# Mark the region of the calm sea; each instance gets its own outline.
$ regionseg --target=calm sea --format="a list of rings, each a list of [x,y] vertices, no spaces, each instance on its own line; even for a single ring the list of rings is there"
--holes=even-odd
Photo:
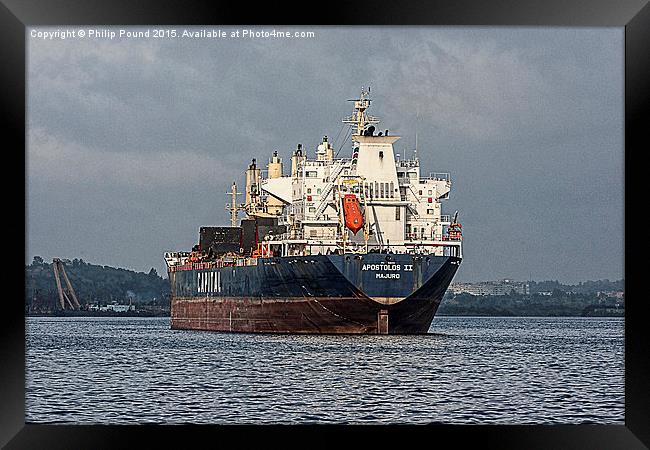
[[[624,424],[624,320],[619,318],[478,318],[438,316],[426,336],[314,336],[233,334],[170,330],[169,318],[28,318],[26,357],[26,423],[132,424],[137,423],[444,423],[534,424],[579,423]]]

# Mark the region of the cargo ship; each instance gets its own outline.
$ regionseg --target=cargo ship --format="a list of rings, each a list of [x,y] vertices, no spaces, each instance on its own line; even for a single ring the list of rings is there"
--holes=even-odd
[[[393,146],[400,137],[377,129],[378,118],[367,113],[371,102],[369,91],[362,88],[360,97],[353,100],[353,113],[343,119],[343,129],[348,129],[338,151],[325,135],[317,146],[313,156],[299,143],[291,155],[290,171],[285,176],[282,159],[275,151],[263,171],[254,158],[245,171],[245,201],[239,204],[236,181],[231,187],[230,200],[225,209],[230,210],[231,226],[200,226],[198,243],[188,252],[165,252],[171,290],[171,328],[176,329],[260,333],[379,334],[414,334],[427,333],[443,296],[462,260],[462,227],[456,217],[441,214],[441,201],[449,198],[451,180],[448,173],[422,174],[416,148],[410,158],[401,158]],[[338,153],[350,139],[353,144],[347,157],[338,158]],[[239,212],[246,214],[237,224]]]

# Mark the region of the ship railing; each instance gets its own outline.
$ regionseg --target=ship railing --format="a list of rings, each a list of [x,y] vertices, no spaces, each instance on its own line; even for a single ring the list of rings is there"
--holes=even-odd
[[[408,176],[398,176],[398,183],[401,185],[405,185],[416,184],[419,177],[415,176],[410,177]]]
[[[451,242],[447,245],[458,245],[454,243],[462,241],[462,235],[451,235],[447,234],[432,236],[424,236],[417,234],[412,233],[406,235],[405,244],[411,245],[413,243],[417,243],[421,242],[426,243],[439,243],[442,245],[446,245],[442,243]]]
[[[463,241],[463,235],[457,232],[456,233],[431,236],[424,236],[413,233],[406,235],[406,241]]]
[[[450,240],[443,235],[441,240],[423,240],[419,239],[413,240],[404,240],[404,246],[413,250],[411,251],[417,253],[429,248],[435,249],[441,247],[443,256],[453,256],[462,257],[462,240]]]
[[[333,161],[336,162],[343,162],[341,163],[351,162],[351,158],[337,158],[334,160],[308,160],[308,165],[306,166],[324,166],[331,165]]]
[[[424,235],[413,233],[409,234],[407,234],[406,237],[405,242],[408,241],[431,241],[442,240],[440,239],[436,239],[436,237],[427,235]]]
[[[179,264],[168,267],[169,272],[174,272],[192,270],[202,270],[226,267],[233,267],[257,265],[257,261],[255,258],[247,257],[237,257],[230,259],[225,259],[213,261],[196,263]]]
[[[420,233],[415,233],[407,233],[405,237],[405,241],[440,241],[445,240],[444,237],[446,235],[440,234],[428,235],[424,235]]]
[[[304,230],[298,230],[292,233],[288,232],[284,233],[273,236],[273,239],[266,241],[262,241],[265,243],[276,244],[280,244],[284,241],[296,240],[300,240],[304,239]]]
[[[431,172],[428,177],[420,177],[420,183],[424,184],[428,181],[445,181],[449,182],[450,180],[450,173],[439,173]]]

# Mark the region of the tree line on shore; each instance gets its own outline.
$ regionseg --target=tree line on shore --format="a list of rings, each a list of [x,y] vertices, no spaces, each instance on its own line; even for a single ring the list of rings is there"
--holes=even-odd
[[[147,273],[87,263],[81,259],[70,260],[63,260],[67,274],[79,301],[83,305],[104,305],[114,302],[125,304],[131,303],[135,305],[169,305],[170,288],[168,279],[163,279],[153,268]],[[47,263],[40,256],[35,256],[33,262],[25,267],[25,303],[28,310],[36,309],[46,311],[55,309],[58,302],[58,293],[52,263]]]
[[[528,294],[519,294],[512,292],[507,295],[492,295],[476,296],[466,293],[454,294],[447,292],[438,310],[438,315],[466,315],[489,316],[624,316],[624,299],[607,295],[600,291],[579,293],[555,289],[547,295],[542,295],[538,293]]]

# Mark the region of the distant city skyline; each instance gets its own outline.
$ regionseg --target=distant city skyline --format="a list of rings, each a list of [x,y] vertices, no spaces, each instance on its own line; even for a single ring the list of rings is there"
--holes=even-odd
[[[27,37],[27,265],[37,254],[49,262],[54,258],[81,258],[86,262],[147,272],[152,268],[165,275],[164,250],[187,250],[197,241],[199,226],[229,224],[227,191],[234,180],[243,187],[243,171],[253,157],[264,165],[275,149],[284,160],[286,175],[290,152],[301,142],[311,156],[322,136],[341,137],[341,118],[352,111],[347,99],[357,96],[361,87],[371,85],[372,114],[381,117],[380,127],[403,137],[396,144],[397,153],[412,155],[416,142],[423,172],[450,172],[453,184],[450,199],[442,204],[444,215],[458,210],[464,233],[464,259],[454,282],[473,282],[506,279],[525,281],[557,280],[568,285],[590,280],[623,278],[624,169],[623,164],[623,28],[443,27],[274,27],[278,30],[314,31],[313,39],[151,39],[50,39]],[[344,157],[351,149],[338,138],[337,148]]]

